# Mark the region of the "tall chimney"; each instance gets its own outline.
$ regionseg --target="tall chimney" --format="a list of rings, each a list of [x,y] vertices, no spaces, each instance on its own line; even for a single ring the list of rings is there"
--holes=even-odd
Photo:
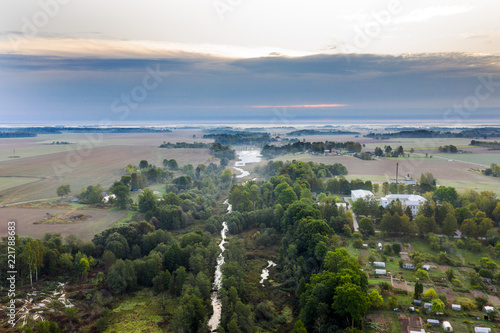
[[[396,185],[398,185],[398,164],[397,162],[396,173]]]

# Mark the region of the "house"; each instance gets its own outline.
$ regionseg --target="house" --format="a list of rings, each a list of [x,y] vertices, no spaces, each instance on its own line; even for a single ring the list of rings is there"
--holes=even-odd
[[[461,305],[457,304],[452,304],[452,310],[455,311],[461,311]]]
[[[341,208],[341,207],[345,210],[343,211],[347,211],[347,203],[336,203],[337,208]]]
[[[442,325],[445,332],[453,332],[453,329],[451,325],[448,321],[443,321]]]
[[[402,203],[404,207],[409,207],[413,215],[416,216],[418,212],[420,205],[424,204],[427,200],[421,196],[417,195],[397,194],[392,194],[381,198],[380,204],[385,208],[392,202],[398,200]]]
[[[486,313],[489,313],[494,312],[494,307],[490,306],[484,306],[484,309]]]
[[[418,180],[412,179],[408,173],[407,175],[404,179],[398,178],[397,180],[395,179],[390,179],[388,180],[389,184],[393,183],[400,184],[404,184],[405,186],[412,185],[416,185]]]
[[[362,199],[364,200],[374,196],[372,192],[365,190],[352,190],[351,193],[351,198],[353,202],[359,200],[357,199]]]
[[[387,273],[388,272],[384,269],[375,269],[375,274],[378,275],[386,275]]]
[[[385,262],[375,262],[374,260],[373,265],[374,267],[383,268],[385,268]]]
[[[410,263],[403,263],[403,268],[408,269],[414,269],[415,267],[415,265]]]
[[[72,197],[70,200],[70,202],[78,202],[80,199],[79,198],[75,196],[76,197]]]
[[[474,329],[475,333],[491,333],[491,328],[483,327],[475,327]]]
[[[112,195],[107,195],[103,197],[102,202],[104,203],[108,203],[110,199],[116,199],[116,195],[114,194],[110,194]]]
[[[432,304],[430,303],[424,303],[424,306],[426,309],[430,309],[432,306]]]
[[[429,319],[428,318],[427,323],[435,326],[439,326],[440,322],[439,320],[433,319]]]
[[[384,250],[383,249],[382,243],[378,243],[378,245],[377,245],[380,251]]]
[[[424,270],[429,271],[430,269],[430,265],[424,265],[422,266]]]
[[[422,329],[418,331],[416,330],[410,330],[409,333],[426,333],[424,329]]]
[[[415,308],[413,307],[409,307],[409,311],[411,312],[415,312]]]
[[[414,305],[421,305],[422,303],[422,301],[417,299],[414,299],[413,302]]]

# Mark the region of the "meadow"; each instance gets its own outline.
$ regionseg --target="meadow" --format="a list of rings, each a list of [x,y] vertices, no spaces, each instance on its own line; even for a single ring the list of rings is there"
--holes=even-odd
[[[0,146],[0,204],[12,203],[33,200],[56,198],[56,188],[63,184],[71,184],[72,195],[80,193],[80,187],[100,183],[105,189],[124,174],[123,170],[127,164],[138,165],[139,161],[144,159],[153,164],[161,167],[163,159],[176,159],[180,166],[190,163],[195,166],[201,163],[209,163],[211,157],[207,149],[169,149],[157,148],[164,141],[204,141],[198,138],[202,136],[201,132],[185,131],[179,130],[174,133],[158,134],[103,134],[101,140],[89,141],[88,136],[81,134],[41,135],[35,138],[15,139],[2,139]],[[42,145],[41,142],[51,142],[57,139],[61,141],[76,142],[70,145]],[[16,154],[22,157],[13,159],[8,157],[12,152],[13,147],[16,147]]]

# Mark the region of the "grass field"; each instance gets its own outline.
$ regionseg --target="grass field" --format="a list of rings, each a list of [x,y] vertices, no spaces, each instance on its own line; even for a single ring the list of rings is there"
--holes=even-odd
[[[35,181],[39,180],[39,178],[23,177],[0,177],[0,192],[3,191],[16,187],[34,182]]]
[[[139,333],[146,332],[150,333],[163,332],[165,331],[159,324],[165,320],[161,309],[163,301],[160,296],[154,296],[151,290],[145,290],[139,291],[134,294],[125,296],[116,308],[114,308],[111,317],[111,323],[105,332],[111,333],[118,332],[135,332]],[[175,310],[175,306],[168,297],[165,301],[166,307],[173,311]]]
[[[497,151],[497,153],[481,154],[434,154],[434,158],[443,158],[447,160],[461,161],[479,165],[486,167],[490,167],[491,163],[500,164],[500,151]]]
[[[42,155],[0,161],[0,178],[12,177],[17,178],[32,177],[40,179],[14,187],[11,181],[6,182],[5,189],[0,189],[0,201],[5,203],[50,198],[56,197],[56,188],[63,184],[70,184],[73,194],[79,193],[81,187],[99,183],[105,188],[123,175],[123,170],[128,163],[136,165],[143,159],[158,166],[162,165],[163,159],[176,159],[180,166],[190,163],[195,166],[201,163],[208,163],[210,157],[208,149],[162,149],[157,146],[163,142],[163,138],[159,133],[156,138],[146,136],[137,140],[142,141],[142,145],[106,145],[114,142],[117,138],[110,139],[101,145],[87,150],[83,149],[78,151],[49,153]],[[41,146],[45,147],[55,147],[53,146]]]
[[[472,184],[476,182],[481,183],[490,183],[500,188],[500,179],[485,176],[477,172],[470,171],[471,164],[458,161],[449,162],[443,159],[435,158],[401,159],[393,158],[387,159],[387,158],[368,161],[363,160],[350,156],[345,156],[297,154],[298,155],[286,155],[280,156],[274,159],[284,161],[301,160],[307,162],[311,161],[326,164],[341,163],[346,166],[349,172],[348,176],[350,179],[355,178],[359,178],[366,180],[373,176],[372,181],[379,182],[395,177],[396,169],[396,163],[399,163],[399,174],[402,175],[410,174],[413,178],[418,179],[422,173],[432,173],[437,180],[441,182],[448,181],[454,181],[471,182],[469,183],[463,183],[463,188],[471,188]],[[478,188],[479,192],[483,189]]]
[[[91,240],[93,236],[112,225],[128,215],[124,212],[108,210],[86,209],[75,210],[73,209],[59,209],[15,208],[10,207],[6,208],[0,208],[0,236],[7,236],[7,221],[16,221],[16,233],[20,236],[28,236],[36,238],[42,238],[47,232],[54,233],[60,233],[63,237],[72,234],[85,241]],[[33,224],[49,214],[55,215],[58,214],[67,214],[71,212],[92,216],[90,218],[82,222],[67,224]]]

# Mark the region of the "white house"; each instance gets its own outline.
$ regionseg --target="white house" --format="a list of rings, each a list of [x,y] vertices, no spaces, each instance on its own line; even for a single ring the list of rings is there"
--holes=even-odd
[[[373,265],[374,267],[383,268],[385,268],[385,262],[375,262],[374,260]]]
[[[347,211],[347,203],[336,203],[337,208],[341,208],[341,207],[345,210],[343,211]]]
[[[427,332],[423,329],[419,330],[418,331],[416,330],[410,330],[409,333],[425,333]]]
[[[430,309],[432,306],[432,304],[430,303],[424,303],[424,306],[426,309]]]
[[[351,198],[353,202],[361,198],[362,200],[367,199],[374,196],[372,192],[365,190],[352,190],[351,193]]]
[[[430,269],[430,265],[424,265],[422,266],[424,270],[429,271]]]
[[[435,319],[429,319],[428,318],[427,323],[432,325],[437,326],[440,324],[440,321]]]
[[[387,273],[388,272],[384,269],[375,269],[375,274],[378,275],[386,275]]]
[[[455,311],[461,311],[461,305],[457,304],[452,304],[452,310]]]
[[[112,195],[107,195],[103,197],[102,201],[103,203],[107,203],[111,200],[109,199],[116,199],[116,195],[114,194],[110,194]]]
[[[416,216],[418,212],[419,206],[427,201],[426,199],[421,196],[417,195],[397,194],[392,194],[381,198],[381,205],[385,208],[393,201],[400,200],[404,207],[409,207],[413,215]]]
[[[484,306],[484,309],[486,313],[489,313],[494,312],[494,307],[490,306]]]
[[[443,321],[442,325],[445,332],[453,332],[453,329],[450,323],[451,322],[445,321]]]
[[[491,333],[491,328],[483,327],[475,327],[474,330],[475,333]]]
[[[410,263],[403,263],[403,268],[406,269],[414,269],[415,267],[415,265]]]

